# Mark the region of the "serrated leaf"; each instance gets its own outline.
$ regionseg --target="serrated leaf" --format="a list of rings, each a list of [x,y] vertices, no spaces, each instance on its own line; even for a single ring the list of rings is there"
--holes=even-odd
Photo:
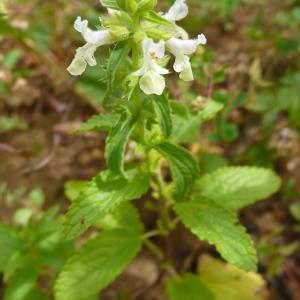
[[[129,262],[131,261],[141,248],[142,244],[142,240],[140,236],[125,230],[109,230],[101,233],[94,239],[89,241],[76,253],[68,260],[57,280],[55,286],[56,300],[81,300],[93,295],[105,287],[118,276]]]
[[[125,230],[138,234],[142,234],[144,227],[142,222],[141,222],[139,214],[136,208],[132,204],[128,202],[124,202],[112,213],[105,216],[96,224],[101,228],[106,230],[117,229],[127,229]]]
[[[268,169],[255,167],[224,167],[226,168],[221,168],[202,177],[195,184],[193,194],[197,195],[198,194],[214,200],[222,206],[230,208],[240,208],[260,200],[268,197],[279,189],[280,185],[280,178],[272,171]]]
[[[67,239],[75,238],[106,215],[114,211],[122,202],[138,198],[146,192],[149,186],[150,174],[141,174],[135,170],[127,171],[128,179],[118,176],[113,176],[110,172],[106,171],[95,177],[84,189],[76,200],[74,200],[66,216],[66,220],[64,224],[64,232]]]
[[[79,129],[75,131],[77,132],[98,131],[108,131],[112,129],[117,122],[119,118],[117,115],[109,114],[105,115],[95,115],[88,120],[87,122],[83,123]]]
[[[224,263],[216,259],[207,256],[201,257],[199,265],[199,277],[201,281],[204,284],[213,291],[216,300],[263,300],[270,299],[265,295],[266,283],[260,274],[250,272],[246,272],[232,265]]]
[[[153,146],[154,148],[162,154],[166,159],[169,163],[173,179],[175,183],[176,189],[176,197],[179,201],[183,201],[185,198],[190,186],[196,178],[198,174],[198,167],[197,163],[190,153],[184,148],[171,143],[167,141],[161,143]]]
[[[149,11],[143,15],[143,19],[155,24],[171,27],[173,27],[175,26],[174,23],[171,22],[161,16],[157,13],[153,11]]]
[[[224,208],[211,200],[201,198],[192,200],[192,202],[180,203],[175,204],[175,210],[185,225],[200,239],[205,240],[214,245],[224,259],[242,269],[249,271],[255,271],[257,261],[256,252],[252,241],[250,237],[243,226],[237,225],[238,219],[237,214],[234,212]]]
[[[151,101],[153,105],[154,109],[163,133],[167,137],[171,134],[172,130],[172,123],[171,112],[168,99],[164,93],[163,95],[159,96],[155,95],[151,96]]]
[[[192,300],[215,300],[213,293],[200,281],[199,277],[190,273],[185,273],[181,278],[177,278],[169,282],[168,283],[166,288],[168,296],[170,300],[181,300],[185,299]]]
[[[15,252],[19,250],[21,242],[19,240],[16,231],[12,228],[7,225],[0,223],[0,270],[2,273],[5,269],[10,259]]]
[[[124,157],[126,145],[129,139],[130,135],[134,128],[135,123],[135,119],[131,118],[121,119],[117,124],[112,130],[109,136],[106,141],[105,153],[105,157],[108,166],[111,171],[117,174],[121,174],[121,175],[125,176],[124,169]]]
[[[104,7],[112,9],[118,10],[120,9],[118,5],[116,0],[100,0],[101,5]]]
[[[181,108],[178,114],[176,109],[173,118],[173,125],[172,140],[177,143],[185,143],[193,141],[199,132],[200,126],[205,122],[209,120],[214,118],[217,114],[219,112],[224,108],[223,104],[212,100],[206,103],[201,111],[196,114],[193,114],[186,110],[183,116]],[[178,105],[176,107],[178,110]]]

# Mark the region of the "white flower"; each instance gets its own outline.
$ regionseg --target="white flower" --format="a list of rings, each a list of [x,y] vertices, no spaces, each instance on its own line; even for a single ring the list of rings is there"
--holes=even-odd
[[[103,45],[110,43],[111,39],[110,34],[108,30],[99,30],[95,31],[90,29],[88,26],[88,20],[82,20],[81,17],[77,17],[76,21],[74,23],[74,27],[77,31],[81,33],[86,42],[84,46],[77,49],[76,54],[72,62],[68,68],[68,70],[71,74],[76,76],[81,74],[85,71],[87,64],[91,66],[96,66],[96,61],[94,55],[97,48]]]
[[[138,70],[131,75],[136,76],[141,76],[139,83],[141,88],[144,93],[148,95],[152,94],[161,95],[165,88],[165,80],[163,76],[160,76],[170,73],[167,69],[161,67],[156,61],[157,58],[163,58],[165,53],[165,43],[162,39],[159,43],[154,43],[152,39],[146,38],[143,41],[143,50],[144,56],[143,67]]]
[[[187,5],[185,2],[185,0],[176,0],[175,2],[169,10],[165,15],[163,15],[164,18],[171,22],[174,22],[179,21],[185,18],[188,14],[189,10]]]
[[[187,5],[184,0],[176,0],[167,13],[161,16],[163,17],[167,20],[174,23],[183,19],[188,15],[189,9]],[[175,32],[177,37],[179,37],[183,39],[188,39],[188,33],[182,28],[176,25],[175,24],[174,32]]]
[[[190,81],[194,79],[190,62],[190,59],[188,55],[190,55],[196,52],[198,45],[202,44],[206,44],[207,40],[204,34],[200,34],[197,39],[193,40],[182,40],[177,38],[173,38],[167,41],[166,45],[168,49],[175,57],[174,70],[178,73],[180,73],[180,78],[186,81]]]

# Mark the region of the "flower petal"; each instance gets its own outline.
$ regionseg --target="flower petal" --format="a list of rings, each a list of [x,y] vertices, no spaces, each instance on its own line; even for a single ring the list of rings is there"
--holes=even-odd
[[[150,61],[150,63],[148,67],[148,69],[154,71],[156,73],[161,74],[159,75],[164,75],[169,74],[169,70],[160,66],[155,60],[151,60],[153,61]]]
[[[80,16],[78,16],[74,23],[74,26],[75,30],[81,33],[83,33],[88,27],[88,21],[86,20],[82,20]]]
[[[68,68],[67,69],[70,74],[74,76],[78,76],[82,74],[85,71],[87,64],[84,58],[80,57],[75,57]]]
[[[108,30],[99,30],[95,31],[90,29],[88,26],[88,21],[86,20],[82,20],[81,17],[77,17],[77,18],[74,23],[74,27],[77,31],[81,33],[87,43],[93,44],[99,46],[105,45],[105,44],[109,43],[111,38],[110,34]]]
[[[198,42],[199,46],[201,43],[201,45],[205,45],[207,43],[207,39],[203,33],[199,35],[198,36],[197,38]]]
[[[165,88],[165,81],[164,77],[158,74],[153,71],[149,71],[139,80],[140,87],[144,93],[148,95],[152,94],[161,95],[163,92]]]
[[[97,48],[97,46],[88,43],[83,46],[77,49],[76,52],[76,56],[74,57],[78,58],[79,57],[84,58],[88,65],[89,64],[90,66],[94,66],[97,64],[96,60],[94,56],[94,54]]]
[[[186,5],[185,0],[176,0],[172,7],[170,9],[163,17],[169,21],[173,22],[181,20],[185,18],[188,14],[189,9],[188,8],[187,3]]]
[[[175,30],[176,34],[176,36],[177,36],[183,39],[183,40],[187,40],[189,39],[189,35],[188,34],[182,27],[178,26],[176,26],[174,30]]]
[[[190,65],[189,59],[190,58],[184,55],[180,54],[181,55],[176,56],[174,66],[173,66],[175,71],[178,73],[182,72],[188,65]]]
[[[159,42],[159,43],[156,44],[156,48],[157,58],[161,58],[164,57],[165,53],[165,41],[161,39]]]
[[[145,74],[146,70],[145,66],[143,66],[143,67],[139,69],[131,74],[133,76],[140,77],[138,76],[143,76]]]
[[[187,81],[193,81],[194,79],[194,78],[191,65],[189,62],[182,71],[179,76],[182,80]]]
[[[164,56],[165,52],[165,44],[164,40],[160,40],[159,43],[156,43],[152,40],[154,39],[146,38],[143,41],[143,50],[145,59],[149,57],[150,58],[152,59],[157,58],[161,58]],[[153,56],[154,54],[154,58]]]
[[[167,46],[169,49],[175,56],[179,54],[179,53],[187,55],[193,54],[196,51],[199,44],[198,39],[194,40],[184,40],[176,38],[172,38],[167,42]]]

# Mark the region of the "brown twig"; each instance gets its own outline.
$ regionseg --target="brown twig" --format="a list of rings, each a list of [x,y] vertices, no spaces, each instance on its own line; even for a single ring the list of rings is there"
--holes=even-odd
[[[34,172],[42,169],[48,165],[52,160],[54,158],[57,151],[60,145],[61,141],[61,134],[59,133],[54,133],[52,147],[48,155],[32,167],[29,167],[23,170],[18,174],[22,175],[26,175],[32,172]],[[72,105],[69,105],[66,109],[66,110],[63,116],[62,115],[61,123],[65,121],[67,119],[72,108]]]

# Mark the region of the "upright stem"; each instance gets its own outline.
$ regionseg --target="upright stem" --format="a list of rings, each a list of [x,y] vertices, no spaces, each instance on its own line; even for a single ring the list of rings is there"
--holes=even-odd
[[[138,69],[139,65],[139,51],[137,43],[134,41],[133,40],[132,53],[132,61],[133,61],[132,65],[133,71],[136,71]],[[135,101],[137,110],[137,111],[139,114],[142,108],[141,94],[140,90],[138,86],[137,85],[133,93],[133,97]]]
[[[141,92],[139,87],[137,84],[134,91],[132,96],[134,101],[135,101],[136,107],[136,112],[138,116],[137,128],[140,135],[141,142],[143,142],[145,137],[144,126],[142,118],[141,119],[142,103]],[[136,71],[139,67],[139,47],[135,40],[133,38],[132,49],[132,65],[133,71]],[[140,20],[138,15],[133,15],[133,20],[134,32],[138,32]]]

